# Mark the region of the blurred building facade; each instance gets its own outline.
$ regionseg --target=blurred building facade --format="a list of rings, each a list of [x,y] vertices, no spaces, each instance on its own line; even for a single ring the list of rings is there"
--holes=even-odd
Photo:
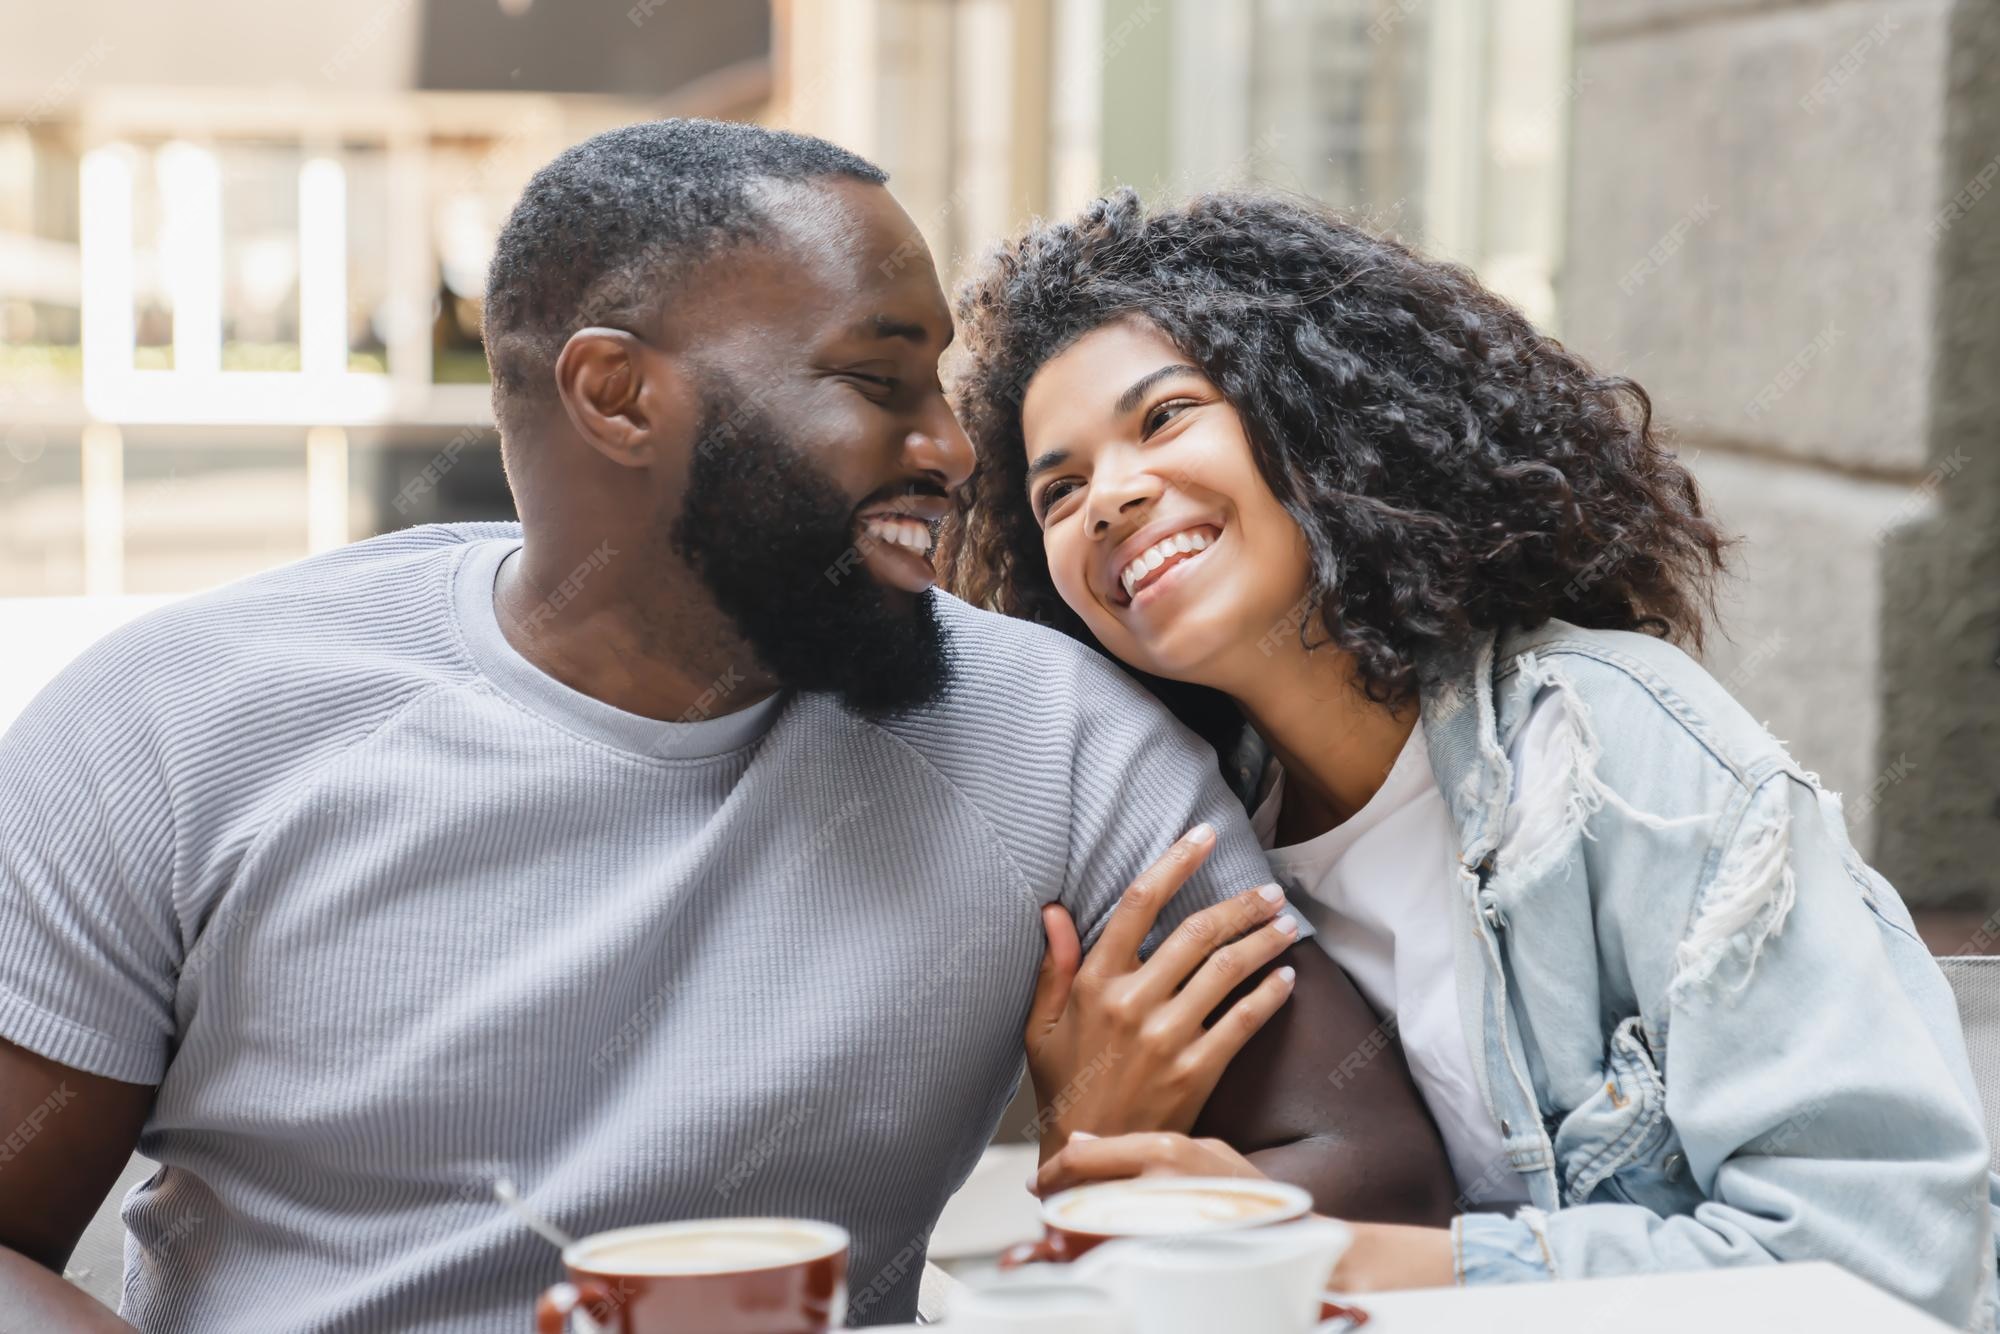
[[[1563,7],[1540,0],[1253,0],[780,0],[775,6],[640,0],[622,8],[511,0],[388,0],[368,8],[285,15],[238,0],[204,0],[197,29],[132,0],[112,0],[30,29],[0,61],[0,596],[184,592],[403,523],[505,512],[477,329],[484,267],[497,229],[526,175],[565,145],[611,124],[670,113],[736,116],[801,127],[856,147],[886,165],[950,279],[982,248],[1035,214],[1067,212],[1114,182],[1162,194],[1252,180],[1316,195],[1472,261],[1541,318],[1552,318],[1561,153],[1567,38]]]
[[[1678,0],[1577,0],[1575,31],[1576,102],[1561,291],[1566,341],[1646,384],[1725,523],[1745,538],[1725,622],[1733,637],[1708,655],[1716,674],[1844,798],[1864,850],[1912,903],[1967,910],[1967,943],[1991,953],[2000,892],[2000,538],[2000,203],[1985,198],[2000,185],[2000,9],[1987,0],[1713,5]]]
[[[769,119],[853,146],[891,171],[893,188],[925,233],[949,283],[983,249],[1033,216],[1065,216],[1111,186],[1128,184],[1155,198],[1244,184],[1307,194],[1474,267],[1542,322],[1554,319],[1553,275],[1560,251],[1561,176],[1571,96],[1568,0],[778,0],[779,73]]]
[[[291,12],[234,0],[203,0],[198,22],[129,0],[114,0],[32,25],[15,13],[0,51],[0,596],[185,593],[405,523],[510,513],[491,423],[479,323],[485,268],[498,228],[528,174],[567,145],[609,126],[664,114],[749,115],[767,106],[772,83],[768,8],[641,0],[628,9],[469,0],[408,0]]]
[[[1647,384],[1725,520],[1749,538],[1713,667],[1847,799],[1861,842],[1913,901],[1992,908],[2000,839],[2000,489],[1994,459],[2000,206],[1977,206],[2000,170],[1994,6],[1978,0],[1132,0],[640,0],[609,6],[557,6],[550,0],[405,0],[298,11],[220,0],[166,10],[113,0],[28,27],[24,0],[0,0],[20,11],[0,52],[0,596],[188,591],[389,527],[506,513],[477,337],[482,272],[497,228],[525,176],[563,146],[611,124],[675,113],[742,117],[825,135],[881,162],[951,283],[992,243],[1035,215],[1063,215],[1118,183],[1160,198],[1240,183],[1305,193],[1475,270],[1593,360]]]

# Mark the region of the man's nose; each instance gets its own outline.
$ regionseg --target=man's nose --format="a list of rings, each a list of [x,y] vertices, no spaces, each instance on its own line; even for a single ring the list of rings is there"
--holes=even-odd
[[[947,410],[940,419],[926,424],[926,428],[911,431],[905,439],[904,453],[907,464],[929,475],[948,491],[955,491],[967,481],[974,467],[974,452],[969,440],[953,415]]]

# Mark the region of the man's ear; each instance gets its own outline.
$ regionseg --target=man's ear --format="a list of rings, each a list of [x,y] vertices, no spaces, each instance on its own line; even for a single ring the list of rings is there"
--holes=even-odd
[[[558,393],[571,423],[581,437],[603,456],[626,467],[646,467],[657,461],[663,442],[680,434],[692,402],[680,359],[653,348],[629,332],[606,327],[587,327],[572,333],[557,357],[554,370]]]

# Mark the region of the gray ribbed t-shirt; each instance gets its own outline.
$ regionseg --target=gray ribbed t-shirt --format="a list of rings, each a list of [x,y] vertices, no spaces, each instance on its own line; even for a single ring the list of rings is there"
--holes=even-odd
[[[146,1331],[525,1329],[534,1293],[560,1275],[556,1254],[489,1201],[490,1178],[511,1174],[539,1209],[573,1234],[672,1218],[791,1213],[838,1221],[854,1235],[850,1287],[857,1324],[911,1318],[927,1230],[981,1149],[1020,1072],[1019,1035],[1044,943],[1037,905],[1060,897],[1092,936],[1130,878],[1198,818],[1216,823],[1221,843],[1170,917],[1268,878],[1267,868],[1209,753],[1115,668],[1062,636],[940,598],[956,673],[943,700],[917,717],[869,723],[822,695],[790,694],[699,724],[652,722],[574,692],[534,668],[505,643],[491,607],[495,573],[521,540],[511,524],[416,528],[338,550],[168,607],[112,635],[67,669],[0,740],[0,1036],[77,1069],[160,1087],[138,1147],[163,1167],[129,1196],[124,1315]]]

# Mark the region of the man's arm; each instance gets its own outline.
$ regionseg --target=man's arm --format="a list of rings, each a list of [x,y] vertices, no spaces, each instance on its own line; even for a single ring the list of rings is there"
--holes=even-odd
[[[1290,1180],[1311,1191],[1320,1210],[1363,1221],[1443,1222],[1453,1213],[1454,1183],[1435,1127],[1407,1072],[1400,1046],[1337,966],[1314,946],[1292,944],[1298,932],[1273,885],[1185,915],[1148,959],[1139,957],[1141,944],[1214,847],[1213,835],[1199,829],[1182,838],[1132,882],[1109,914],[1087,960],[1062,908],[1043,910],[1050,941],[1023,1037],[1040,1107],[1043,1164],[1036,1187],[1044,1193],[1102,1175],[1131,1175],[1142,1171],[1214,1175],[1211,1149],[1175,1132],[1186,1131],[1227,1145],[1235,1166]]]
[[[1455,1212],[1454,1183],[1440,1140],[1388,1026],[1378,1023],[1343,972],[1311,946],[1293,946],[1271,962],[1296,974],[1273,998],[1274,977],[1245,966],[1242,951],[1269,928],[1216,949],[1234,931],[1215,917],[1227,904],[1191,917],[1138,969],[1085,970],[1069,982],[1054,936],[1027,1034],[1030,1066],[1043,1107],[1043,1161],[1030,1188],[1044,1196],[1088,1182],[1145,1175],[1269,1176],[1306,1187],[1319,1211],[1359,1222],[1430,1225],[1446,1223]],[[1128,896],[1128,918],[1105,933],[1145,931],[1143,904],[1157,887],[1143,876]],[[1189,945],[1207,961],[1165,1006],[1146,994],[1185,972]],[[1222,972],[1248,980],[1220,1003],[1202,977],[1236,952]],[[1205,1092],[1181,1120],[1172,1110],[1191,1084]],[[1192,1021],[1174,1019],[1197,993],[1199,1006]],[[1401,1229],[1449,1236],[1435,1226]]]
[[[1353,1220],[1445,1225],[1455,1213],[1456,1188],[1437,1130],[1409,1074],[1398,1040],[1377,1018],[1344,972],[1313,943],[1293,946],[1274,966],[1290,965],[1297,971],[1292,994],[1227,1068],[1196,1123],[1194,1134],[1223,1140],[1247,1155],[1260,1171],[1310,1190],[1321,1212]]]
[[[131,1331],[131,1327],[61,1274],[82,1233],[129,1160],[156,1090],[150,1087],[82,1073],[0,1039],[0,1213],[0,1309],[13,1312],[4,1330]]]
[[[1400,1047],[1342,971],[1298,928],[1299,941],[1277,959],[1253,946],[1271,927],[1229,945],[1251,922],[1220,933],[1190,932],[1190,926],[1240,892],[1272,878],[1242,805],[1222,780],[1214,754],[1121,671],[1095,654],[1079,659],[1074,695],[1091,703],[1079,711],[1072,749],[1069,879],[1063,898],[1094,967],[1103,968],[1104,936],[1113,936],[1116,970],[1129,968],[1126,934],[1113,920],[1137,913],[1164,953],[1182,955],[1173,970],[1182,978],[1227,956],[1233,978],[1248,978],[1210,1013],[1209,1023],[1262,1023],[1261,1029],[1213,1079],[1213,1091],[1193,1120],[1154,1119],[1151,1126],[1219,1138],[1254,1156],[1257,1167],[1311,1189],[1321,1208],[1350,1218],[1442,1223],[1450,1218],[1456,1191],[1438,1134],[1409,1075]],[[1165,844],[1199,822],[1213,826],[1212,850],[1162,894],[1141,872]],[[1139,1045],[1118,1033],[1102,1045],[1125,1054],[1085,1092],[1157,1079]],[[1242,1004],[1276,968],[1289,964],[1297,973],[1283,1004]],[[1097,1121],[1101,1134],[1130,1131],[1139,1112],[1162,1112],[1158,1092]]]

